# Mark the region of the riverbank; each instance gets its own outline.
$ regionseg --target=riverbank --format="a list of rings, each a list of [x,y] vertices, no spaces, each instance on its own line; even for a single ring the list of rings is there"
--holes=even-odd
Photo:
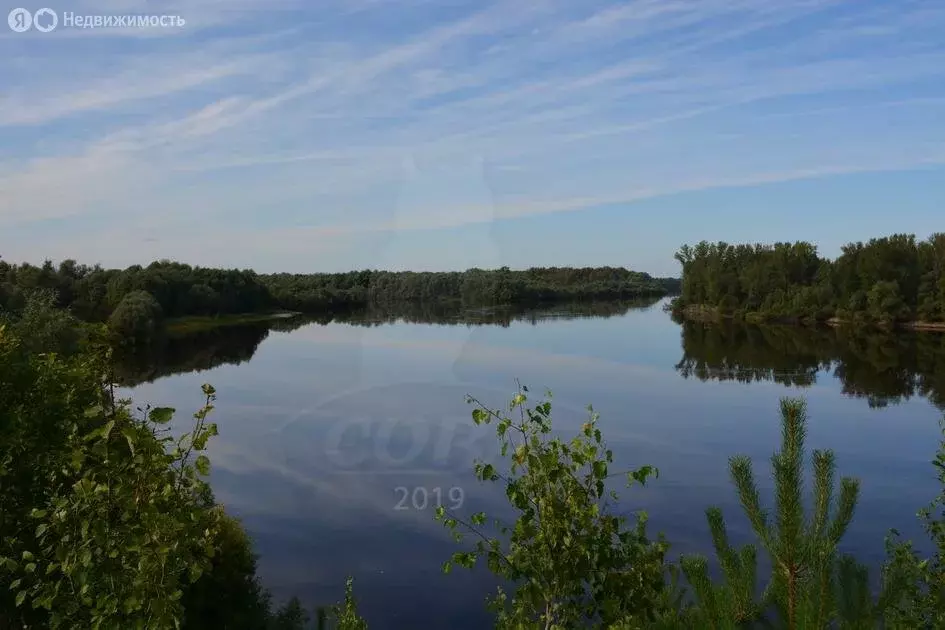
[[[945,322],[929,322],[919,321],[897,322],[868,322],[845,319],[834,317],[824,320],[818,320],[814,318],[786,317],[777,317],[764,315],[756,312],[738,313],[723,313],[718,308],[705,305],[691,305],[680,308],[674,308],[668,309],[673,313],[691,320],[706,321],[736,320],[754,324],[816,326],[877,328],[887,330],[908,330],[928,332],[945,332]]]
[[[296,317],[303,314],[295,311],[280,311],[272,313],[251,313],[217,316],[193,316],[170,319],[165,324],[167,332],[175,335],[186,334],[226,326],[242,325]]]

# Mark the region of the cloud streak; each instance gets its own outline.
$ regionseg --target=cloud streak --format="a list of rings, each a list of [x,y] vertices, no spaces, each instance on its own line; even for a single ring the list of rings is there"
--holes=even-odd
[[[120,233],[157,225],[177,230],[184,220],[196,230],[220,229],[236,242],[255,234],[254,256],[281,249],[298,234],[323,237],[455,227],[470,223],[562,213],[605,204],[621,204],[672,193],[874,170],[919,168],[941,162],[945,53],[939,37],[945,16],[933,0],[913,0],[894,12],[879,3],[836,0],[733,1],[655,0],[567,2],[387,2],[340,0],[323,3],[203,0],[162,6],[162,13],[186,16],[193,29],[170,37],[69,37],[64,33],[0,38],[0,52],[12,61],[0,73],[0,134],[4,135],[0,181],[0,225],[23,228],[52,219],[102,218]],[[114,0],[104,4],[79,4],[76,12],[149,13],[148,3]],[[407,162],[417,163],[424,191],[402,199]],[[0,242],[5,252],[26,254],[30,244]],[[357,267],[358,252],[342,253]],[[81,59],[78,73],[65,62]],[[115,249],[105,258],[125,261]]]

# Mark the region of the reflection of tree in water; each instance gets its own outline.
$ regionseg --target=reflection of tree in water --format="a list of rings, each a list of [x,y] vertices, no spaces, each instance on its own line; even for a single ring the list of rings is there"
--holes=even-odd
[[[116,355],[114,365],[116,381],[121,386],[131,387],[173,374],[207,370],[225,364],[237,364],[250,360],[270,331],[290,332],[303,326],[335,323],[371,327],[399,322],[412,323],[459,325],[495,325],[507,327],[515,320],[534,324],[550,319],[601,318],[624,315],[632,308],[647,308],[655,305],[659,299],[599,303],[560,304],[546,308],[465,309],[460,306],[411,304],[389,309],[351,310],[338,313],[277,319],[249,324],[229,325],[184,335],[164,337],[148,349]]]
[[[398,322],[463,326],[490,325],[507,327],[514,322],[527,322],[533,325],[553,319],[606,318],[623,315],[632,309],[642,309],[654,306],[660,298],[645,298],[634,300],[602,302],[562,303],[541,307],[518,307],[510,306],[473,309],[458,304],[404,304],[388,309],[368,309],[339,316],[333,321],[358,326],[376,326]]]
[[[907,331],[883,332],[878,330],[817,328],[786,326],[759,326],[731,321],[717,323],[681,321],[683,356],[676,368],[683,377],[695,377],[701,380],[773,381],[788,386],[808,387],[815,383],[819,371],[831,372],[841,382],[844,394],[866,399],[872,408],[900,402],[914,396],[926,397],[938,407],[945,408],[945,335]]]
[[[789,386],[810,386],[815,382],[817,372],[829,365],[829,359],[820,354],[815,340],[809,346],[802,342],[808,341],[780,328],[740,326],[729,323],[712,324],[686,321],[682,323],[684,355],[675,368],[686,378],[693,376],[702,380],[733,380],[749,383],[755,381],[772,381]]]
[[[269,335],[270,323],[254,323],[254,324],[223,326],[179,336],[166,336],[149,348],[132,352],[116,353],[114,364],[116,382],[122,386],[134,386],[172,374],[207,370],[225,364],[238,364],[251,359],[260,343]]]
[[[513,322],[527,322],[533,325],[553,319],[606,318],[623,315],[632,309],[645,309],[657,304],[661,298],[645,298],[634,300],[602,302],[560,303],[543,307],[506,306],[500,307],[476,308],[465,307],[460,303],[406,303],[389,306],[350,310],[316,316],[300,316],[273,324],[273,330],[293,330],[301,326],[313,323],[323,325],[334,323],[370,327],[401,323],[473,326],[483,325],[508,327]]]

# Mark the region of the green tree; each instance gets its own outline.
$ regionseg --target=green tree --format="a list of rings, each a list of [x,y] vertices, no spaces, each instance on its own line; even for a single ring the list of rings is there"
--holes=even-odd
[[[357,609],[357,603],[353,591],[353,578],[349,577],[346,581],[343,601],[328,608],[320,608],[317,612],[317,630],[367,630],[368,626],[366,622],[360,615]]]
[[[894,281],[879,281],[872,286],[867,295],[867,310],[872,319],[882,322],[894,322],[908,318],[910,313],[908,306],[902,298],[898,283]]]
[[[225,628],[229,630],[263,630],[270,618],[270,595],[262,586],[256,573],[257,565],[250,538],[237,520],[231,516],[221,515],[213,539],[213,553],[210,566],[196,581],[184,589],[182,604],[185,613],[183,630],[203,630],[213,628]],[[206,501],[206,509],[212,509],[213,501]]]
[[[812,512],[809,518],[805,515],[803,470],[805,457],[806,405],[802,399],[782,399],[781,405],[782,444],[771,460],[775,491],[775,508],[773,514],[763,508],[749,457],[739,456],[730,459],[730,473],[744,512],[761,547],[771,559],[771,574],[760,597],[757,581],[757,547],[751,544],[736,549],[729,543],[722,512],[716,508],[707,509],[707,518],[718,560],[722,570],[722,579],[716,583],[710,580],[707,560],[700,556],[683,557],[683,571],[695,594],[697,605],[692,612],[699,628],[736,628],[761,622],[792,630],[829,628],[873,628],[880,619],[886,602],[901,582],[886,583],[887,590],[875,603],[871,597],[865,569],[852,558],[838,554],[838,546],[853,517],[859,491],[859,482],[844,476],[835,489],[835,457],[831,450],[816,450],[811,454],[814,474],[811,500]]]
[[[60,472],[69,460],[71,450],[67,427],[90,427],[95,420],[84,415],[85,410],[103,403],[103,393],[99,379],[101,365],[85,357],[73,358],[40,355],[32,351],[35,342],[25,343],[6,325],[0,324],[0,556],[8,560],[0,565],[0,627],[17,628],[24,624],[42,626],[43,612],[14,605],[19,592],[10,588],[14,571],[20,571],[23,552],[33,553],[37,544],[37,524],[30,516],[34,508],[44,506],[51,498],[67,491],[70,485]]]
[[[845,245],[840,256],[834,260],[820,258],[815,247],[806,242],[745,245],[701,242],[694,246],[683,245],[674,256],[682,267],[681,294],[674,304],[675,311],[693,313],[709,308],[725,315],[755,319],[783,319],[823,321],[835,317],[856,322],[892,324],[917,318],[935,322],[945,317],[945,234],[936,234],[922,242],[917,242],[914,235],[898,234]]]
[[[124,297],[109,317],[108,326],[121,345],[145,345],[154,342],[161,331],[163,316],[163,312],[161,306],[151,294],[144,291],[135,291]]]
[[[482,557],[492,572],[515,587],[510,599],[501,587],[492,602],[499,628],[575,628],[591,623],[610,624],[629,619],[642,623],[651,621],[665,605],[664,559],[668,546],[664,541],[650,541],[645,533],[646,515],[640,513],[633,527],[627,527],[627,519],[612,512],[617,495],[604,487],[611,474],[612,453],[604,444],[593,409],[578,436],[567,442],[551,435],[551,400],[526,408],[527,389],[523,387],[513,398],[507,412],[518,411],[516,420],[500,410],[490,410],[474,399],[473,421],[477,424],[495,422],[502,455],[510,458],[508,470],[499,472],[492,464],[476,463],[475,474],[481,482],[501,482],[519,517],[513,524],[494,519],[495,535],[490,535],[485,514],[479,512],[466,521],[440,507],[436,517],[461,541],[468,535],[477,541],[471,550],[456,552],[443,568],[447,572],[454,564],[471,568]],[[656,470],[647,466],[626,474],[630,483],[644,483]]]
[[[183,619],[182,590],[209,568],[221,511],[208,507],[209,490],[203,478],[209,473],[209,461],[203,453],[217,426],[206,421],[215,395],[212,388],[205,385],[206,405],[194,415],[194,429],[176,438],[164,429],[174,413],[169,407],[132,412],[127,401],[114,401],[102,378],[104,364],[99,358],[80,355],[71,359],[28,353],[15,337],[0,328],[0,416],[3,420],[0,461],[0,582],[6,586],[0,600],[2,627],[97,628],[172,628]]]
[[[12,332],[16,334],[27,351],[34,352],[51,352],[70,353],[76,350],[82,336],[78,321],[69,311],[58,308],[56,291],[49,289],[38,289],[28,293],[25,297],[25,303],[19,314],[11,314],[5,317]]]

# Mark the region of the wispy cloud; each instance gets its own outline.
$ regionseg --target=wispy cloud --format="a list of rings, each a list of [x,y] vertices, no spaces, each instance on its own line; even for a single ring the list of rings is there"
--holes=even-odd
[[[145,67],[138,67],[124,71],[99,81],[92,80],[90,85],[83,83],[72,86],[50,86],[48,93],[37,93],[35,86],[21,89],[0,99],[0,126],[40,124],[89,112],[106,111],[140,101],[155,100],[198,87],[205,84],[241,73],[247,69],[244,63],[224,63],[204,68],[196,58],[166,65],[150,63]]]
[[[215,226],[235,242],[254,237],[254,255],[276,252],[297,241],[300,258],[307,238],[451,227],[507,218],[551,214],[681,192],[861,171],[918,167],[941,160],[945,90],[944,12],[935,0],[913,0],[899,4],[837,0],[670,0],[517,2],[333,0],[315,5],[299,0],[204,0],[161,4],[160,14],[181,14],[188,22],[180,31],[150,38],[88,29],[83,38],[64,31],[0,36],[0,54],[10,61],[0,70],[0,160],[0,225],[21,229],[54,218],[107,218],[112,231],[130,233],[164,224],[154,252],[185,224],[199,231]],[[146,14],[156,10],[144,0],[82,1],[75,13]],[[424,190],[405,199],[409,161],[418,164]],[[78,237],[71,247],[123,262],[130,249],[80,247]],[[18,239],[1,247],[25,257],[31,245]],[[189,256],[192,239],[180,233],[174,254]],[[468,168],[477,159],[496,175]],[[338,252],[351,261],[359,260],[357,251]]]

